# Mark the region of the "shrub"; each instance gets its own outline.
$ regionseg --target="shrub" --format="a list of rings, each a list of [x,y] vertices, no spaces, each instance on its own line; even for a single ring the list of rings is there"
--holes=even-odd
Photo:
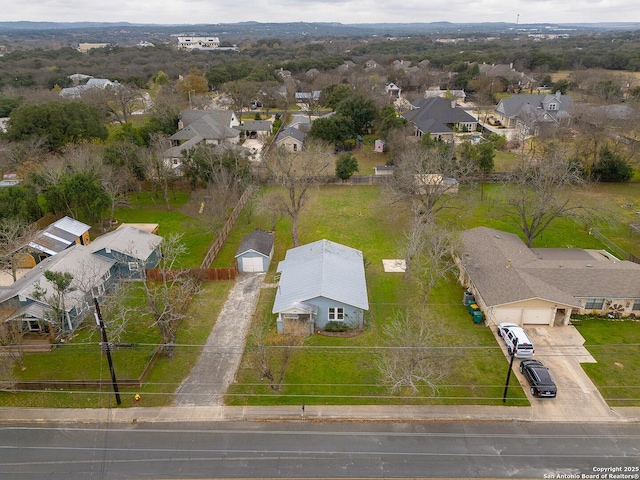
[[[631,179],[633,172],[632,168],[628,161],[624,159],[621,155],[614,153],[605,146],[600,150],[599,160],[592,169],[592,175],[598,180],[602,182],[626,182]]]
[[[350,328],[346,323],[342,322],[341,322],[332,321],[327,323],[325,327],[325,331],[330,332],[345,332],[349,330]]]

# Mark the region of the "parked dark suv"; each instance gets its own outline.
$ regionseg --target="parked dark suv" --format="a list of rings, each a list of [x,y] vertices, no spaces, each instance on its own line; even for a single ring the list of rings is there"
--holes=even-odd
[[[540,361],[531,359],[522,360],[520,364],[520,371],[527,379],[531,387],[531,393],[533,396],[544,397],[556,397],[557,393],[557,388],[549,372],[548,368],[543,365]]]

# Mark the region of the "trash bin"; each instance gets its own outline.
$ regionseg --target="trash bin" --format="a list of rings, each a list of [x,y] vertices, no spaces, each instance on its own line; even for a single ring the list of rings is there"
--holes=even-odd
[[[470,303],[467,307],[470,314],[473,315],[475,311],[479,311],[479,309],[478,305],[474,303]]]
[[[483,315],[482,311],[478,310],[475,310],[472,315],[473,321],[475,324],[479,324],[483,322]]]
[[[463,295],[463,303],[466,307],[467,306],[471,303],[475,303],[475,299],[474,296],[470,290],[466,290]]]

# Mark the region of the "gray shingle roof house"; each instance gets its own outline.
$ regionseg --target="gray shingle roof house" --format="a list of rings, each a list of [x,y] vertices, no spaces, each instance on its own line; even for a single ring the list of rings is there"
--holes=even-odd
[[[495,114],[505,128],[514,128],[518,125],[519,116],[526,115],[535,117],[535,123],[549,123],[556,124],[570,121],[571,116],[572,104],[571,97],[567,95],[562,95],[560,91],[553,94],[520,94],[501,99],[495,110]]]
[[[266,272],[269,268],[270,262],[273,256],[275,238],[273,234],[257,228],[254,232],[244,237],[235,255],[239,272]]]
[[[158,235],[130,226],[125,226],[96,238],[90,245],[92,253],[117,261],[118,267],[118,277],[128,279],[135,279],[144,278],[144,269],[149,268],[154,268],[159,262],[161,254],[160,245],[163,239]]]
[[[234,112],[229,110],[187,110],[180,113],[178,125],[179,131],[169,137],[172,148],[165,151],[163,157],[169,160],[173,168],[178,169],[182,163],[182,151],[187,150],[201,144],[219,145],[223,143],[237,144],[240,138],[240,131],[234,127],[241,125]]]
[[[532,88],[536,80],[525,74],[514,69],[512,64],[484,64],[479,64],[479,69],[480,73],[493,78],[498,78],[502,77],[513,83],[517,84],[522,89]]]
[[[475,131],[477,127],[477,119],[458,106],[455,101],[445,99],[438,97],[418,99],[411,104],[413,108],[400,115],[414,126],[415,135],[420,137],[424,134],[429,134],[433,137],[439,139],[453,139],[454,130],[463,131]]]
[[[35,298],[34,293],[37,284],[46,291],[46,296],[51,296],[53,288],[43,275],[46,270],[71,273],[74,278],[72,285],[74,289],[65,296],[66,315],[64,329],[72,332],[93,307],[92,297],[101,297],[115,281],[126,279],[138,279],[144,276],[144,268],[154,268],[159,263],[161,236],[130,226],[125,226],[97,238],[89,245],[74,244],[60,252],[44,259],[9,287],[0,287],[0,309],[7,314],[8,320],[24,322],[27,331],[47,331],[49,321],[46,313],[51,310],[45,301]]]
[[[485,227],[478,227],[462,232],[463,249],[456,257],[460,272],[460,282],[474,293],[476,301],[490,323],[512,322],[518,324],[567,325],[572,313],[588,313],[611,314],[615,316],[640,315],[640,265],[627,261],[620,261],[606,251],[595,250],[530,248],[516,235]]]
[[[323,328],[330,322],[344,322],[355,328],[361,328],[364,323],[364,311],[369,308],[363,257],[362,251],[324,239],[288,250],[284,260],[279,263],[277,270],[281,274],[272,313],[278,314],[277,323],[278,333],[286,332],[288,327],[295,324],[304,326],[312,334],[315,327]]]
[[[287,127],[278,134],[275,140],[276,144],[283,147],[292,152],[297,152],[302,150],[303,143],[306,136],[304,132],[297,128],[293,127]]]
[[[272,122],[268,120],[247,120],[239,127],[234,127],[246,132],[247,137],[265,137],[271,134],[272,130]]]
[[[44,272],[48,270],[61,273],[67,272],[74,276],[72,284],[74,290],[67,293],[64,300],[65,308],[63,327],[64,331],[73,331],[90,311],[93,297],[101,297],[116,278],[116,261],[91,253],[91,247],[74,243],[72,247],[45,259],[8,287],[0,287],[0,307],[7,315],[6,321],[23,322],[26,331],[49,331],[50,319],[48,315],[53,311],[47,302],[41,298],[36,298],[35,292],[38,285],[45,293],[44,299],[54,294],[53,286],[44,276]]]

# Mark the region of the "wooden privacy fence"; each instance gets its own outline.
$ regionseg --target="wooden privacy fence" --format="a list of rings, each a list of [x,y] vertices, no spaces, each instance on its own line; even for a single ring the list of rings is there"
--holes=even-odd
[[[231,214],[207,253],[201,265],[201,269],[208,269],[226,240],[227,237],[237,218],[249,199],[254,188],[250,185],[244,192]]]
[[[168,281],[186,277],[195,279],[199,281],[212,281],[235,280],[238,272],[236,267],[227,267],[225,268],[201,268],[179,269],[168,270],[154,269],[146,269],[146,278],[152,281],[162,281],[164,275]]]

